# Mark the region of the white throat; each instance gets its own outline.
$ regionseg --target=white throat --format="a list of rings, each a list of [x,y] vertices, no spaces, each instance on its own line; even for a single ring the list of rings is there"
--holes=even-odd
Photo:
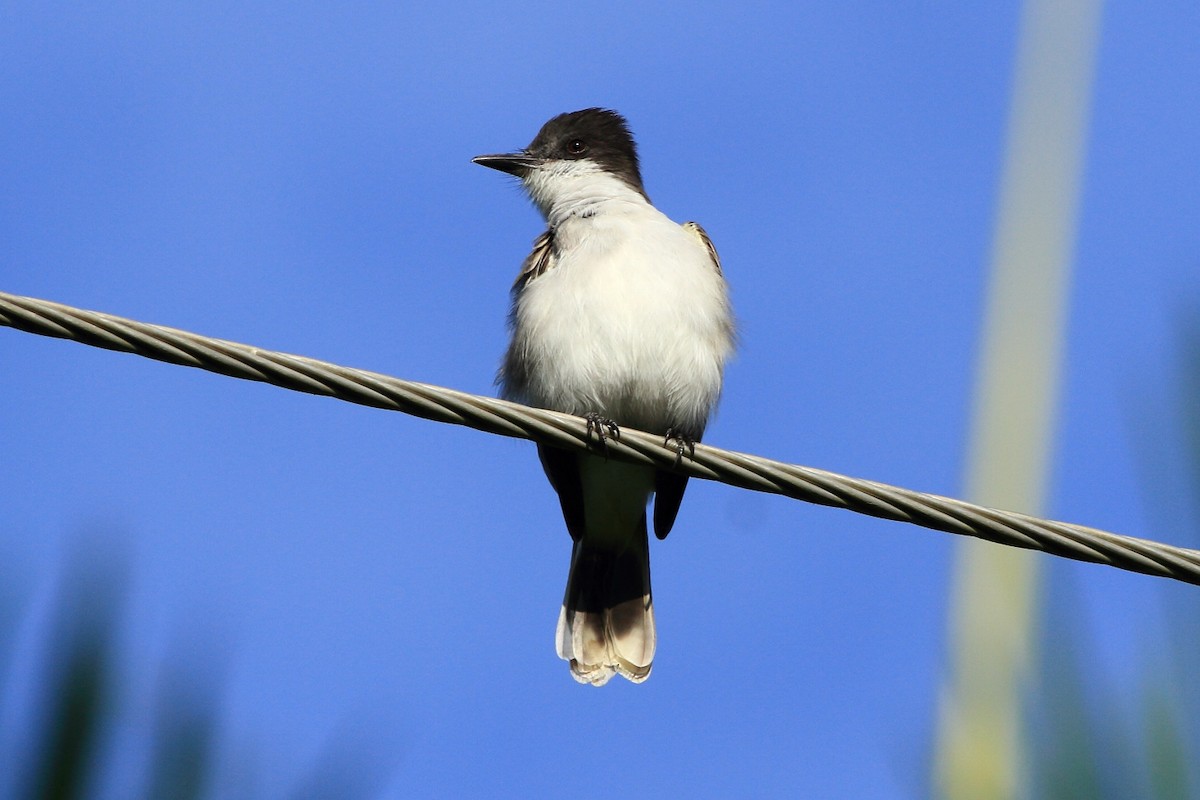
[[[644,207],[649,203],[642,194],[591,160],[584,159],[576,161],[552,161],[530,171],[524,178],[523,185],[551,228],[557,228],[569,218],[595,216],[631,204]]]

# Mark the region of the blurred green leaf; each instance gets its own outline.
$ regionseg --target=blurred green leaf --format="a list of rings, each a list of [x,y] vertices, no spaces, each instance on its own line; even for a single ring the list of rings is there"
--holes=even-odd
[[[155,800],[198,800],[221,792],[255,797],[246,780],[252,760],[244,753],[227,754],[239,775],[218,775],[216,726],[213,715],[219,688],[193,668],[167,670],[157,698],[150,745],[145,753],[111,753],[111,735],[121,711],[116,688],[124,683],[116,670],[116,635],[125,579],[109,546],[102,554],[92,550],[76,554],[63,572],[54,610],[39,640],[47,646],[29,689],[41,693],[36,703],[30,757],[12,783],[16,797],[43,800],[76,800],[97,795],[99,781],[110,774],[104,759],[145,764],[146,781],[141,796]],[[292,793],[271,790],[268,795],[302,798],[352,798],[372,796],[380,791],[383,774],[366,741],[355,741],[363,732],[355,728],[352,735],[335,736]],[[0,619],[21,619],[20,596],[0,596]],[[13,656],[0,666],[12,674]],[[187,664],[211,662],[202,655]],[[3,682],[11,687],[16,679],[6,675]]]

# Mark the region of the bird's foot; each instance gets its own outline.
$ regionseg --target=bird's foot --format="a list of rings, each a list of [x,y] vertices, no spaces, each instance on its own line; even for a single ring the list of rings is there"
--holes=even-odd
[[[674,448],[676,455],[675,462],[675,466],[680,466],[684,452],[687,451],[690,458],[694,460],[695,447],[696,441],[690,435],[683,431],[672,426],[667,430],[663,444],[664,447],[672,447],[671,442],[674,441]]]
[[[589,412],[585,416],[587,423],[587,438],[590,440],[594,431],[597,438],[598,448],[602,453],[607,454],[609,437],[615,442],[620,442],[620,429],[616,422],[595,412]]]

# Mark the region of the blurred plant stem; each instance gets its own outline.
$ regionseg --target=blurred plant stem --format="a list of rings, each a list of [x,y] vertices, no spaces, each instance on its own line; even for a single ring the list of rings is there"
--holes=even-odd
[[[1022,12],[984,322],[965,483],[967,498],[984,505],[1041,515],[1054,435],[1062,344],[1066,336],[1067,303],[1100,19],[1100,0],[1024,0]],[[941,696],[934,770],[938,793],[951,800],[1004,800],[1024,796],[1028,777],[1021,700],[1031,677],[1038,616],[1040,558],[1030,553],[970,538],[959,543],[950,608],[950,671]]]

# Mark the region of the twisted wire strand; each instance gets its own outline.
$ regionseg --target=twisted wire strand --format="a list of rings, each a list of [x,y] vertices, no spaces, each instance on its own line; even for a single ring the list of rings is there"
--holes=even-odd
[[[587,450],[590,446],[586,420],[582,418],[228,341],[41,300],[0,292],[0,324],[28,332],[64,339],[338,399],[568,449]],[[1200,551],[1114,534],[1097,529],[993,509],[958,500],[697,444],[693,456],[676,464],[676,450],[663,444],[662,437],[622,428],[619,442],[609,442],[608,457],[751,489],[956,534],[974,536],[1004,545],[1040,550],[1050,554],[1200,585]]]

